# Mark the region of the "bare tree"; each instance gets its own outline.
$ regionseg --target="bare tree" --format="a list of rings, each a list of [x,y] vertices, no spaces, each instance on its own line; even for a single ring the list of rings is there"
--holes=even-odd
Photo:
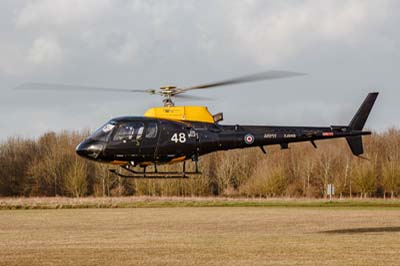
[[[81,197],[85,195],[87,191],[87,166],[83,159],[77,158],[76,157],[74,162],[69,168],[65,175],[66,181],[66,188],[73,196],[77,197]]]

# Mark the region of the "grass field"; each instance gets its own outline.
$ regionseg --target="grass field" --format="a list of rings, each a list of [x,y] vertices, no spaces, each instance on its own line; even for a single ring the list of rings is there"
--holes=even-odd
[[[184,208],[131,208],[109,209],[7,210],[0,211],[0,265],[399,265],[400,257],[400,208],[365,208],[241,207],[224,207],[202,208],[186,207]]]
[[[155,197],[137,196],[135,197],[87,197],[79,198],[57,197],[33,197],[25,198],[21,197],[13,198],[0,198],[0,210],[33,209],[67,209],[90,208],[153,208],[176,207],[312,207],[375,208],[389,207],[400,208],[400,199],[379,199],[373,198],[365,199],[349,198],[335,199],[331,201],[325,199],[287,198],[235,198],[213,197]]]

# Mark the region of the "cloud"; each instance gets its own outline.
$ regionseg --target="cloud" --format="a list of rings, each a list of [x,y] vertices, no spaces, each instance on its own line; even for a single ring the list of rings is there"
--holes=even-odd
[[[389,1],[369,1],[353,0],[351,1],[318,1],[284,2],[274,5],[266,5],[264,1],[248,1],[236,3],[229,18],[233,23],[233,30],[239,50],[250,55],[262,64],[278,63],[289,57],[294,56],[299,53],[306,47],[312,46],[319,42],[324,41],[356,42],[361,38],[377,24],[381,25],[391,6]]]
[[[154,88],[164,84],[192,85],[275,68],[306,72],[311,75],[300,78],[257,83],[193,92],[195,94],[214,97],[219,101],[192,104],[208,104],[211,110],[224,111],[230,122],[276,122],[288,124],[306,121],[317,124],[334,121],[337,110],[358,102],[365,92],[361,88],[375,87],[384,88],[385,108],[374,124],[383,127],[398,122],[398,70],[400,66],[399,1],[349,0],[303,1],[245,0],[241,1],[221,0],[170,0],[166,1],[146,0],[28,0],[24,1],[0,1],[0,84],[2,91],[0,113],[5,114],[25,106],[25,110],[12,117],[2,116],[3,121],[16,131],[28,131],[36,125],[35,120],[25,128],[23,124],[14,122],[25,118],[28,110],[52,113],[57,106],[57,116],[48,115],[38,119],[35,135],[46,129],[94,126],[113,115],[140,115],[148,107],[161,102],[159,98],[143,95],[93,94],[59,94],[46,92],[26,94],[22,92],[11,93],[6,90],[25,82],[47,82],[141,89]],[[103,104],[104,108],[88,106],[88,99],[93,103]],[[68,109],[62,102],[74,103],[74,108]],[[187,104],[188,102],[178,100],[177,104]],[[0,132],[0,137],[5,136],[7,132]],[[308,113],[316,113],[312,118]]]
[[[21,70],[18,69],[24,64],[22,63],[23,59],[21,55],[22,53],[18,48],[18,47],[5,42],[4,43],[0,43],[0,74],[11,75],[16,72]]]
[[[190,10],[191,4],[175,1],[162,2],[154,1],[127,1],[93,0],[82,1],[78,0],[43,0],[41,1],[28,1],[17,13],[15,24],[16,29],[21,32],[27,32],[30,37],[38,38],[43,35],[51,37],[54,45],[54,38],[67,47],[72,54],[79,54],[81,50],[86,48],[108,59],[117,64],[133,64],[137,54],[145,54],[151,52],[154,45],[160,40],[168,40],[179,38],[177,29],[182,25],[174,25],[169,22],[178,16],[181,9]],[[44,44],[41,40],[35,40],[35,50],[43,48]],[[41,56],[30,62],[36,62],[44,56]]]
[[[45,35],[55,39],[77,54],[82,47],[93,49],[118,64],[134,63],[135,57],[161,50],[163,54],[195,49],[198,54],[205,53],[212,55],[229,53],[244,57],[249,57],[260,64],[269,64],[278,65],[299,54],[305,49],[312,47],[322,42],[336,42],[356,44],[367,36],[371,30],[384,24],[388,11],[393,8],[393,1],[365,1],[361,0],[341,1],[257,1],[253,0],[243,1],[208,1],[200,3],[196,1],[161,1],[61,0],[44,0],[40,1],[27,1],[17,13],[15,24],[16,29],[22,32],[26,32],[35,39]]]
[[[39,38],[34,41],[32,46],[29,50],[27,58],[28,61],[34,64],[41,65],[45,65],[47,66],[61,63],[63,58],[63,52],[60,46],[57,41],[51,39],[43,38]]]
[[[59,0],[55,1],[51,0],[44,0],[36,1],[32,0],[27,2],[27,4],[19,11],[16,21],[17,28],[27,28],[39,25],[47,27],[76,24],[84,23],[88,23],[97,19],[112,6],[112,0],[87,0],[83,1],[77,0]]]

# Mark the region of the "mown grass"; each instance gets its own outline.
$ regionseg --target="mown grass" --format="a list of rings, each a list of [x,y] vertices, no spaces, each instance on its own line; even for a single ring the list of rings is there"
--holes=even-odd
[[[400,200],[382,199],[337,199],[333,200],[313,199],[292,199],[288,198],[276,199],[248,198],[211,198],[191,197],[187,198],[177,197],[110,197],[96,198],[92,197],[86,198],[77,198],[55,197],[42,198],[0,198],[0,210],[31,209],[69,209],[92,208],[159,208],[182,207],[312,207],[316,208],[323,207],[346,208],[400,208]]]
[[[278,207],[271,208],[231,207],[199,208],[149,208],[91,209],[0,211],[0,265],[68,265],[168,265],[227,265],[232,266],[249,265],[397,265],[400,260],[400,211],[395,208],[371,209]]]

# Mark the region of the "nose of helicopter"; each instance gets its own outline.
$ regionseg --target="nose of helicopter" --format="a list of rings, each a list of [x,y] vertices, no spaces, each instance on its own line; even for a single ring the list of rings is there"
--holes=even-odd
[[[76,152],[79,156],[90,159],[96,159],[99,155],[103,149],[103,144],[99,143],[93,143],[89,141],[86,140],[82,142],[76,147]]]
[[[84,142],[81,142],[81,143],[77,145],[76,150],[76,152],[79,156],[86,157],[87,152],[87,148]]]

